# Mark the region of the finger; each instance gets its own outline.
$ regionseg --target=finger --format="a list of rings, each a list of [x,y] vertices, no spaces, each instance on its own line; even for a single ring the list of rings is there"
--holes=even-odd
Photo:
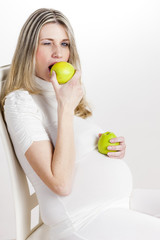
[[[79,80],[81,76],[81,71],[80,70],[76,70],[75,73],[68,83],[68,84],[72,84],[74,81],[74,83],[79,82]]]
[[[54,72],[53,70],[52,75],[50,79],[50,83],[51,82],[55,90],[56,91],[60,86],[60,84],[58,83],[55,71]]]
[[[98,136],[100,137],[102,134],[103,133],[99,133]]]
[[[113,143],[119,142],[120,143],[124,143],[125,141],[124,137],[118,137],[110,139],[110,142]]]
[[[111,152],[107,153],[107,156],[111,158],[115,158],[120,159],[124,157],[125,153],[125,151],[122,151],[118,152]]]
[[[121,151],[125,150],[125,149],[124,145],[119,145],[115,146],[108,146],[107,149],[111,151]]]

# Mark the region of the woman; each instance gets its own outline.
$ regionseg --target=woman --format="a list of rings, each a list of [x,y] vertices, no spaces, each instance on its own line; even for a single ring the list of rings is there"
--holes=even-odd
[[[122,136],[111,140],[121,144],[111,148],[117,152],[111,152],[108,158],[98,152],[96,147],[99,133],[103,131],[91,118],[91,112],[85,99],[84,90],[81,83],[80,63],[72,29],[67,19],[61,12],[50,9],[39,9],[28,18],[21,31],[8,78],[3,90],[2,102],[6,123],[19,161],[26,174],[34,187],[39,201],[41,216],[44,223],[50,226],[50,239],[60,239],[71,240],[82,239],[93,240],[108,239],[112,240],[119,239],[160,239],[160,224],[158,220],[145,215],[132,212],[129,208],[129,198],[131,193],[132,183],[130,172],[124,162],[119,160],[125,153],[125,141]],[[76,73],[70,81],[62,86],[58,84],[55,72],[50,76],[50,67],[60,61],[70,62],[76,68]],[[128,233],[126,227],[130,228]]]

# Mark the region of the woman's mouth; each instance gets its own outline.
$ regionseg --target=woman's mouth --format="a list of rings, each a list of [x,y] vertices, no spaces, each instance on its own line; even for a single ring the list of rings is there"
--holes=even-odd
[[[50,72],[53,65],[57,63],[58,62],[56,62],[52,63],[50,66],[49,64],[48,70],[49,68],[49,72]]]
[[[49,71],[51,71],[51,69],[54,64],[52,64],[48,67]]]

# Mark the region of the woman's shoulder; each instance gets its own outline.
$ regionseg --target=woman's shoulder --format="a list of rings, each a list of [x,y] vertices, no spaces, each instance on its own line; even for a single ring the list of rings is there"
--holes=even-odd
[[[31,95],[27,90],[19,89],[14,91],[13,91],[8,94],[5,99],[4,108],[5,111],[10,110],[14,111],[13,110],[17,111],[17,110],[22,112],[26,110],[27,109],[29,111],[33,111],[37,110],[37,107]]]
[[[6,100],[10,100],[14,101],[12,100],[22,99],[23,97],[23,100],[27,100],[31,97],[29,97],[30,95],[28,91],[27,90],[19,89],[17,90],[15,90],[6,95]]]

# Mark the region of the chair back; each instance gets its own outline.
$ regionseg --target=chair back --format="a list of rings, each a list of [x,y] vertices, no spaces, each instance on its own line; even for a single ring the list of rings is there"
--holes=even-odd
[[[8,165],[10,178],[11,180],[14,205],[15,209],[16,223],[16,240],[24,240],[41,225],[42,225],[42,222],[39,216],[36,224],[33,228],[31,225],[32,210],[38,206],[38,203],[37,198],[35,192],[31,195],[29,185],[29,181],[27,178],[16,157],[13,146],[8,133],[4,118],[3,117],[1,110],[0,112],[0,134],[5,155],[5,161],[7,161]],[[9,71],[9,64],[8,66],[0,67],[0,93],[1,95],[2,87],[3,83],[4,83],[6,78]]]

